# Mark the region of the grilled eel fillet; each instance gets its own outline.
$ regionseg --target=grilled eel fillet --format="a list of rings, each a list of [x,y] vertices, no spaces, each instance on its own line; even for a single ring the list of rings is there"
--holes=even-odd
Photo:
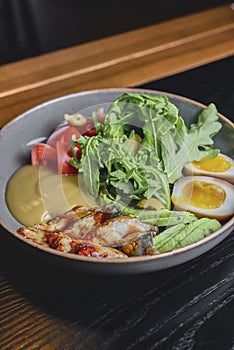
[[[34,242],[46,247],[49,247],[58,251],[68,253],[75,254],[81,256],[93,257],[98,258],[127,258],[128,256],[122,252],[116,249],[112,248],[104,247],[94,244],[91,242],[79,240],[73,240],[65,235],[59,230],[50,231],[42,224],[38,224],[31,227],[22,227],[17,230],[18,233],[23,236]]]
[[[155,254],[152,244],[152,238],[157,234],[157,228],[150,225],[141,223],[139,220],[131,217],[123,216],[115,205],[109,203],[104,210],[97,208],[89,208],[78,206],[74,207],[65,213],[45,223],[34,225],[30,227],[20,227],[17,232],[21,235],[26,237],[32,241],[59,251],[86,256],[102,258],[126,258],[129,256],[151,254]]]

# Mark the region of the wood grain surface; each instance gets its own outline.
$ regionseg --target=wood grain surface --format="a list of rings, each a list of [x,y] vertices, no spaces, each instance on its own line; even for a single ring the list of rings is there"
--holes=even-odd
[[[0,66],[0,127],[20,113],[42,102],[62,95],[84,90],[112,87],[130,87],[177,73],[220,59],[230,56],[234,53],[234,13],[230,5],[226,5],[152,25],[77,46],[13,63]]]
[[[159,350],[232,350],[234,346],[234,335],[233,331],[234,317],[234,237],[233,233],[221,243],[202,256],[182,265],[162,271],[142,275],[118,276],[97,276],[90,274],[85,275],[53,263],[34,255],[32,248],[24,245],[1,228],[0,243],[0,350],[18,349],[69,350],[120,350]],[[143,87],[154,88],[181,94],[205,103],[214,102],[223,113],[230,111],[230,119],[234,120],[233,103],[234,82],[230,73],[234,65],[234,56],[177,75],[147,83]]]

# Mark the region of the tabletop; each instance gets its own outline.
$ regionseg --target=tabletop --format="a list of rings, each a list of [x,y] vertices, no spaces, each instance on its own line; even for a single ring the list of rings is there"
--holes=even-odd
[[[144,274],[121,276],[83,274],[63,266],[52,264],[33,255],[31,248],[19,242],[1,227],[0,236],[0,350],[17,349],[83,349],[87,350],[144,349],[206,349],[234,349],[234,237],[233,233],[210,251],[191,261],[169,269]],[[220,112],[234,121],[234,81],[232,72],[234,67],[233,13],[228,6],[208,10],[204,13],[183,17],[169,22],[174,24],[176,29],[173,35],[166,31],[168,23],[162,23],[135,31],[46,55],[0,67],[0,80],[5,83],[0,87],[0,111],[1,125],[5,124],[17,115],[36,104],[60,95],[83,90],[110,87],[140,87],[170,92],[185,96],[206,104],[214,102]],[[123,38],[127,38],[132,45],[124,44]],[[155,28],[160,30],[160,35],[155,35]],[[144,34],[149,40],[143,43]],[[188,28],[182,31],[185,22]],[[77,52],[82,52],[82,56],[77,57]]]

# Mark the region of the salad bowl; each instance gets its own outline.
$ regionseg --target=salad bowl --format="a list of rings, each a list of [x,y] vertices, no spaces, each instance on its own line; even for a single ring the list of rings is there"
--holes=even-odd
[[[196,101],[177,95],[161,91],[141,89],[112,89],[93,90],[76,93],[60,97],[41,104],[16,117],[1,130],[0,146],[1,154],[0,189],[1,202],[0,215],[2,228],[15,238],[13,243],[26,245],[32,252],[42,259],[46,258],[56,263],[71,266],[78,270],[103,274],[134,274],[150,272],[169,268],[189,261],[207,252],[222,241],[233,231],[234,217],[229,218],[217,231],[195,243],[167,252],[156,255],[135,256],[128,259],[102,259],[86,257],[57,251],[38,244],[19,235],[17,231],[22,225],[10,212],[6,199],[6,190],[9,180],[16,171],[23,166],[30,163],[30,157],[32,145],[46,139],[63,120],[65,114],[74,114],[86,110],[92,110],[93,106],[108,106],[125,92],[143,94],[166,96],[178,109],[181,116],[188,125],[195,122],[196,118],[206,106]],[[222,125],[222,129],[214,138],[215,146],[223,152],[233,158],[234,152],[234,125],[229,119],[218,113],[219,120]]]

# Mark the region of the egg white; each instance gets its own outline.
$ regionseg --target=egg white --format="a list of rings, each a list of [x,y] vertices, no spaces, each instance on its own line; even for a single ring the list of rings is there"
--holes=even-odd
[[[221,179],[208,176],[185,176],[179,179],[174,185],[171,198],[174,206],[174,209],[178,210],[189,211],[200,217],[216,218],[216,219],[221,221],[230,217],[234,215],[234,186],[230,183],[226,181]],[[206,209],[195,206],[180,200],[182,196],[182,191],[185,185],[190,182],[194,182],[192,181],[197,180],[203,182],[214,184],[221,187],[225,191],[226,197],[224,201],[220,207],[212,209]]]
[[[222,153],[219,153],[220,157],[221,156],[229,162],[231,163],[231,167],[227,170],[223,172],[214,172],[201,169],[198,168],[193,165],[192,162],[189,163],[185,165],[183,171],[185,175],[201,175],[214,177],[224,179],[224,180],[234,184],[234,160],[228,156]]]

